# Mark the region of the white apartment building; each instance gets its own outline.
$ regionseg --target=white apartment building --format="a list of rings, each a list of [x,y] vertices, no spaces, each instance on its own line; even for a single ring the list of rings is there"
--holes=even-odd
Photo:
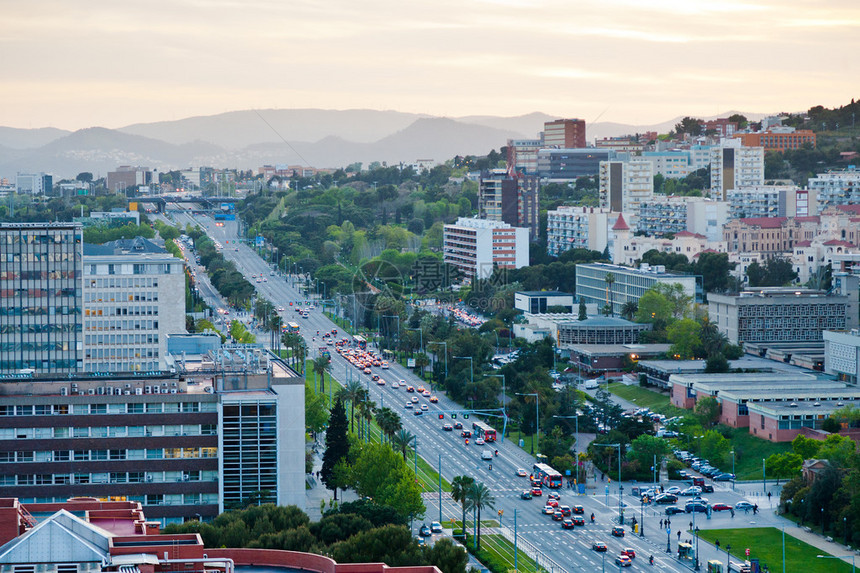
[[[729,219],[729,204],[722,201],[717,201],[707,198],[688,198],[687,205],[687,230],[694,233],[703,234],[710,242],[718,242],[723,240],[722,228]]]
[[[641,202],[652,198],[654,193],[653,188],[653,167],[651,162],[637,157],[626,161],[601,161],[599,168],[599,193],[600,207],[609,209],[615,212],[626,212],[637,213]]]
[[[722,227],[728,220],[729,207],[727,203],[700,197],[655,195],[651,199],[641,202],[636,226],[637,230],[651,236],[663,236],[687,231],[704,235],[710,242],[722,241]]]
[[[729,218],[786,217],[804,217],[816,215],[818,210],[815,193],[801,189],[794,185],[758,185],[739,187],[728,191],[727,195],[729,206]]]
[[[104,245],[84,245],[83,323],[84,355],[84,370],[89,372],[152,371],[167,369],[167,334],[185,333],[185,285],[184,262],[144,238],[111,242]]]
[[[37,173],[22,173],[18,172],[16,176],[16,180],[15,189],[17,194],[38,195],[43,195],[47,193],[51,193],[53,186],[53,176],[43,172]]]
[[[607,246],[609,239],[609,230],[615,223],[618,217],[618,213],[613,213],[607,209],[590,207],[560,206],[557,210],[548,211],[547,224],[547,253],[553,256],[558,256],[564,252],[573,249],[588,249],[602,252]]]
[[[860,204],[860,170],[852,166],[842,171],[831,171],[820,174],[808,181],[808,190],[815,193],[820,209],[839,205]]]
[[[709,167],[711,162],[711,151],[714,146],[706,145],[698,145],[691,145],[689,149],[690,168],[690,172],[694,172],[700,169]]]
[[[723,140],[720,147],[711,148],[711,196],[716,199],[726,201],[728,196],[728,191],[741,187],[760,186],[764,184],[764,149],[760,147],[742,147],[740,139]]]
[[[678,179],[686,177],[691,172],[689,152],[682,150],[671,150],[665,151],[642,152],[641,158],[648,161],[652,164],[652,170],[655,175],[659,174],[666,178]]]
[[[792,263],[794,269],[798,274],[798,284],[804,284],[824,267],[831,265],[834,270],[839,269],[840,261],[845,259],[845,255],[855,255],[860,254],[860,248],[847,241],[829,237],[829,235],[820,235],[811,240],[798,241],[794,246],[789,258]]]
[[[478,278],[488,278],[492,273],[495,266],[502,268],[520,268],[529,265],[529,232],[527,228],[510,226],[502,222],[484,219],[459,218],[455,224],[445,225],[443,236],[443,250],[444,262],[456,266],[467,279]]]

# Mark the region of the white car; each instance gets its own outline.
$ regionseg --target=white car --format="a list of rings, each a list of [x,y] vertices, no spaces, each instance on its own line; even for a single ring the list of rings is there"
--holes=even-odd
[[[691,486],[681,491],[679,495],[686,496],[699,496],[702,492],[701,488],[697,486]]]
[[[479,437],[475,440],[475,444],[478,445],[485,445],[485,441],[484,439]]]

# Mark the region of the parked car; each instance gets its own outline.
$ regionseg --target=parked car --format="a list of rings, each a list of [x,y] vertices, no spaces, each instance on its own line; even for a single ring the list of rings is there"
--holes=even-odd
[[[681,491],[680,495],[685,496],[694,496],[702,494],[702,489],[697,486],[691,486]]]
[[[654,504],[673,504],[678,501],[678,497],[673,494],[665,493],[657,496],[654,500]]]
[[[688,502],[685,506],[685,513],[700,512],[707,512],[708,507],[706,503],[698,502]]]
[[[735,475],[730,473],[721,473],[712,477],[713,480],[718,482],[727,481],[731,481],[735,480]]]
[[[677,495],[681,492],[681,488],[677,486],[669,486],[671,487],[665,489],[663,493]]]

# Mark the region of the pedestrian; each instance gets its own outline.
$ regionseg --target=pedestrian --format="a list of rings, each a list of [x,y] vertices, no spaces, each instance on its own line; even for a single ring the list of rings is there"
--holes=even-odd
[[[665,525],[667,526],[665,527],[671,527],[671,521],[670,519],[666,519]]]
[[[661,494],[662,493],[664,493],[664,488],[662,484],[660,487]]]
[[[733,518],[735,517],[735,513],[734,509],[731,509],[730,511],[732,519]]]
[[[691,520],[689,523],[689,529],[692,530],[693,528],[693,524]]]
[[[754,515],[756,515],[758,510],[758,506],[756,503],[753,507],[753,511]]]
[[[768,500],[770,504],[771,500],[772,493],[769,491],[767,494]]]
[[[719,551],[720,547],[720,543],[718,539],[716,540],[715,541],[715,545],[717,550]]]
[[[680,544],[681,531],[679,530],[678,529],[677,534],[678,541]]]
[[[662,529],[663,527],[663,522],[662,518],[659,522],[659,528]]]

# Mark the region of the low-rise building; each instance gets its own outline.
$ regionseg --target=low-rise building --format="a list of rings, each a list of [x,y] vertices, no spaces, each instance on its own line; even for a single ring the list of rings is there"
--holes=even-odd
[[[811,193],[815,193],[819,205],[822,210],[827,208],[842,205],[855,205],[860,204],[860,169],[851,166],[841,171],[830,171],[820,174],[808,180],[808,188]]]
[[[560,349],[563,355],[568,355],[572,364],[578,371],[588,374],[602,374],[606,376],[619,375],[628,366],[642,359],[652,359],[666,354],[670,350],[671,344],[578,344]]]
[[[569,320],[558,323],[556,340],[559,347],[568,348],[579,345],[625,345],[638,344],[642,332],[651,330],[651,324],[642,324],[615,317],[597,316],[582,320]]]
[[[494,267],[507,268],[520,268],[529,264],[529,229],[521,227],[512,227],[503,222],[483,219],[459,218],[456,223],[444,226],[443,254],[445,262],[458,268],[461,274],[469,280],[476,278],[487,278],[492,274]]]
[[[692,297],[694,301],[702,302],[702,294],[701,277],[667,272],[663,266],[642,264],[636,269],[619,265],[602,263],[589,263],[576,265],[576,295],[589,303],[594,303],[600,306],[610,305],[614,314],[619,314],[625,302],[637,302],[648,289],[659,283],[668,284],[680,284],[686,294]],[[606,279],[611,274],[610,280]]]
[[[536,314],[547,313],[548,308],[561,306],[565,308],[567,313],[573,312],[574,308],[574,294],[557,291],[519,291],[515,293],[514,304],[514,308],[525,313]]]
[[[849,331],[827,331],[823,333],[825,352],[825,363],[824,368],[826,373],[837,376],[839,380],[852,384],[857,385],[860,372],[860,331],[854,329]]]
[[[810,130],[798,130],[792,127],[784,126],[775,126],[765,131],[749,133],[738,133],[733,136],[740,140],[745,147],[759,147],[764,149],[782,152],[788,149],[799,149],[807,145],[816,146],[816,134]]]

